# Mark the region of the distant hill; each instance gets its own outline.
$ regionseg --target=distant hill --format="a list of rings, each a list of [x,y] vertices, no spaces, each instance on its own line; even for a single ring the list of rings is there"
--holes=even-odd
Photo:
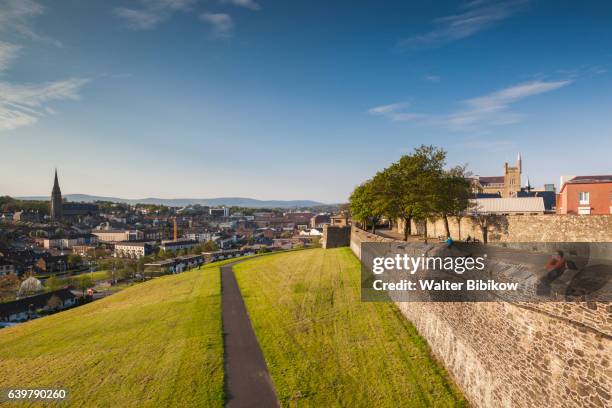
[[[310,200],[259,200],[250,198],[236,197],[206,198],[188,198],[166,199],[156,198],[128,199],[113,197],[95,196],[83,194],[69,194],[62,196],[67,200],[73,202],[83,202],[106,201],[131,204],[150,204],[172,206],[183,206],[199,204],[205,206],[234,206],[256,208],[282,208],[305,207],[312,207],[326,205],[323,203]],[[49,196],[29,196],[27,197],[16,197],[22,200],[49,200]]]

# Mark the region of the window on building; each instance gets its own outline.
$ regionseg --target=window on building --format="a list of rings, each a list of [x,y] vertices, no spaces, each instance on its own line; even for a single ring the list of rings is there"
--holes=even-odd
[[[579,192],[579,204],[589,204],[589,200],[590,196],[589,192]]]

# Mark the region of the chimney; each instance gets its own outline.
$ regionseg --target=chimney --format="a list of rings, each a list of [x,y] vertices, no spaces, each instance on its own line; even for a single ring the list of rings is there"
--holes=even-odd
[[[563,188],[563,185],[568,181],[574,178],[576,176],[574,175],[561,175],[560,178],[559,190],[560,192]]]

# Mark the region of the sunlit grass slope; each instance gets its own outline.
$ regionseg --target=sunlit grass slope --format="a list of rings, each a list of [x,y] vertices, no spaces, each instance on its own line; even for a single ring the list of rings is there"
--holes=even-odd
[[[45,388],[61,387],[69,390],[69,405],[87,407],[195,407],[223,405],[223,349],[221,324],[219,267],[209,267],[136,285],[112,296],[90,304],[0,331],[0,387]]]
[[[324,407],[337,406],[382,407],[463,406],[464,400],[441,367],[431,358],[425,342],[392,303],[364,303],[359,299],[360,264],[347,248],[328,250],[316,249],[253,259],[234,267],[245,302],[281,402],[285,406],[303,406]]]

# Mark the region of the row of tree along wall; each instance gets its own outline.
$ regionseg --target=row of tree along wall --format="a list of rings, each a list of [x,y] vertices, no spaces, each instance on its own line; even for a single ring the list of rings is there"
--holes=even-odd
[[[488,242],[495,242],[612,242],[612,215],[509,215],[493,217],[489,222],[488,231]],[[483,240],[482,230],[477,218],[469,216],[458,219],[454,217],[449,217],[449,228],[452,238],[456,240],[464,240],[469,237]],[[428,220],[427,231],[429,237],[446,237],[446,232],[443,219]],[[412,234],[423,234],[425,229],[422,223],[412,221]],[[405,223],[399,219],[396,223],[396,230],[403,234]]]
[[[427,341],[434,355],[441,361],[472,404],[479,407],[612,407],[612,306],[608,303],[518,303],[500,302],[478,303],[411,303],[396,303],[404,316],[412,322]],[[556,216],[540,217],[521,217],[529,221],[508,220],[515,229],[522,225],[527,229],[523,233],[512,232],[511,238],[523,240],[536,240],[548,237],[557,240],[573,237],[577,240],[586,240],[594,234],[606,234],[596,231],[570,231],[568,224],[576,221],[570,216],[563,222]],[[350,247],[357,257],[361,256],[361,242],[389,242],[393,240],[352,227]],[[604,225],[610,226],[610,218],[583,218],[585,228],[589,229]],[[429,247],[425,244],[413,243],[404,246],[409,255],[419,256]],[[530,223],[540,224],[540,231]],[[553,225],[544,225],[545,219]]]

